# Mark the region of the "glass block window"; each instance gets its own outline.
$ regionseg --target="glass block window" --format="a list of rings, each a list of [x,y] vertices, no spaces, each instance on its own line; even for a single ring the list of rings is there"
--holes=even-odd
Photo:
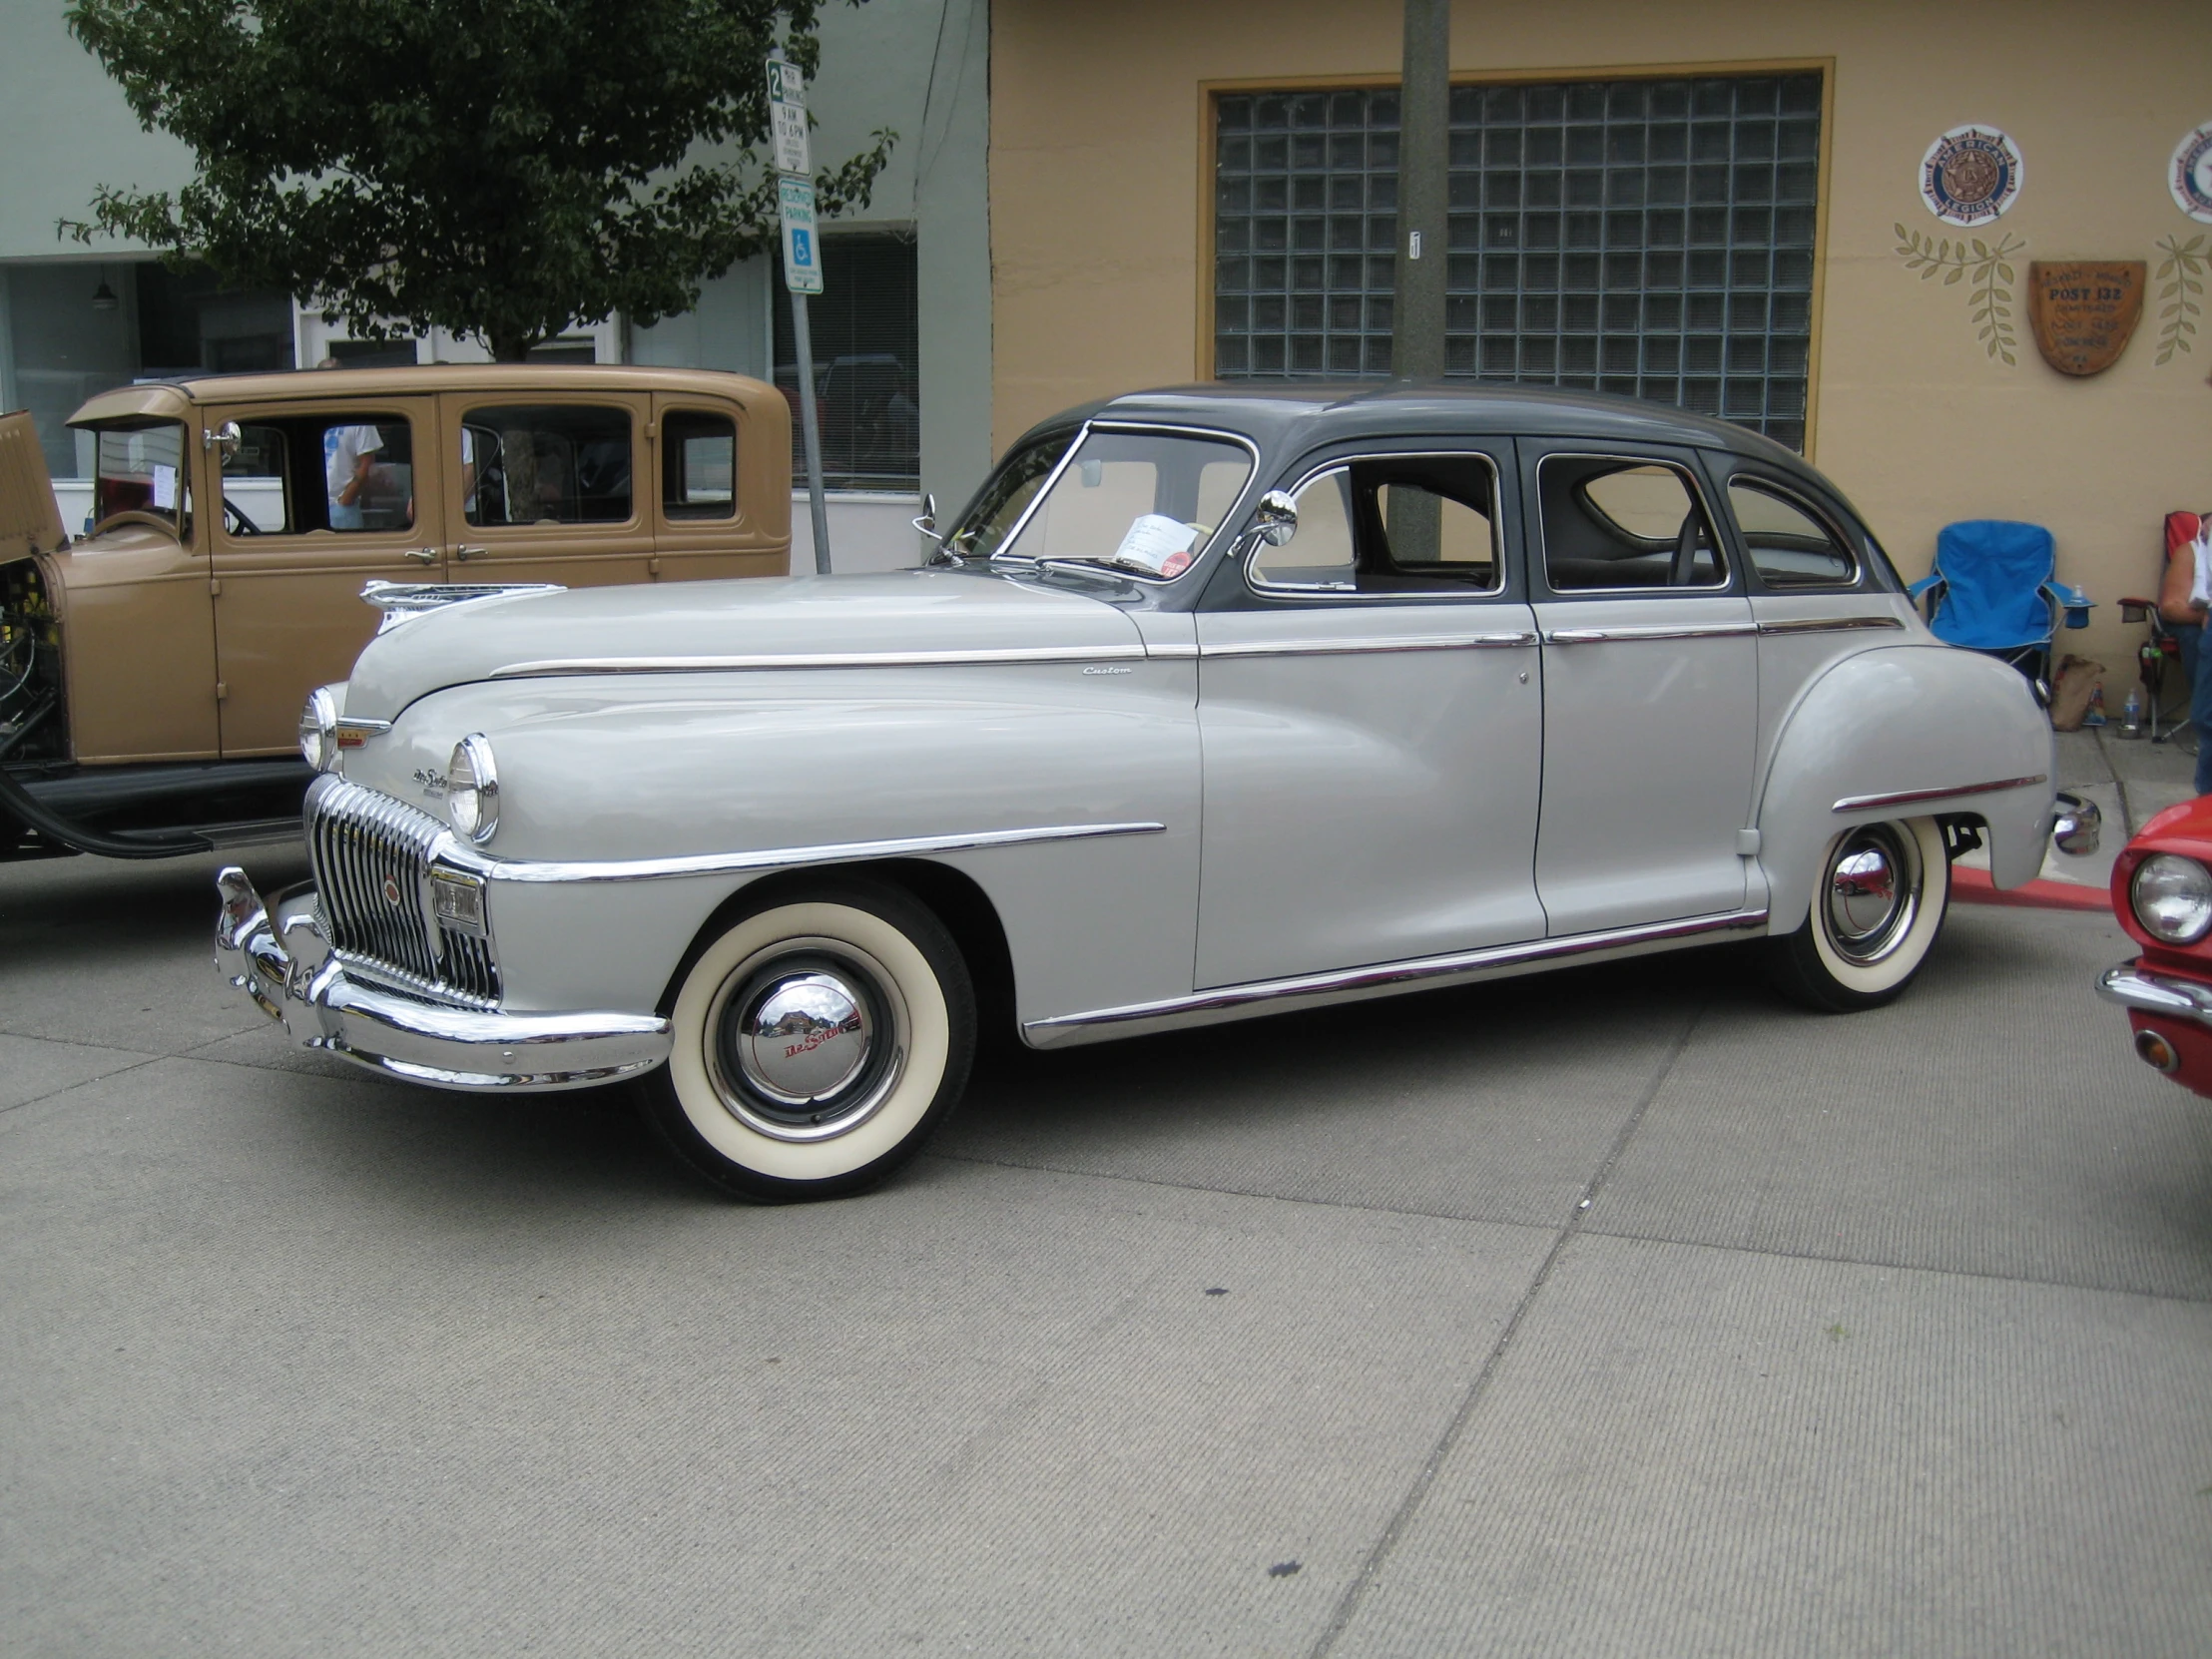
[[[1447,373],[1458,378],[1611,391],[1726,417],[1801,449],[1805,439],[1822,92],[1821,76],[1813,74],[1454,87],[1450,105]],[[1385,375],[1389,368],[1395,230],[1398,94],[1383,90],[1221,95],[1217,106],[1214,369],[1219,378]]]

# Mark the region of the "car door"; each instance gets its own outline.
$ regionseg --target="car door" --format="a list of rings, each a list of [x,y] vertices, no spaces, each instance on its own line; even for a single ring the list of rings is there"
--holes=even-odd
[[[221,743],[226,758],[294,753],[301,702],[316,685],[346,678],[379,619],[358,597],[367,580],[437,581],[443,567],[433,401],[426,397],[378,395],[355,401],[212,406],[207,412],[208,446],[220,460],[221,498],[211,516]]]
[[[1440,444],[1417,453],[1356,452],[1323,457],[1286,481],[1300,509],[1296,534],[1223,567],[1196,621],[1204,772],[1203,848],[1196,984],[1204,988],[1429,956],[1543,936],[1532,871],[1542,737],[1536,625],[1513,557],[1515,484],[1509,444]]]
[[[774,420],[760,421],[755,410],[737,403],[688,394],[655,393],[652,400],[651,448],[658,462],[650,575],[659,580],[778,575],[788,571],[791,503],[788,432],[779,398]]]
[[[1530,562],[1543,655],[1544,755],[1535,883],[1553,936],[1735,911],[1746,902],[1749,818],[1758,696],[1756,629],[1740,573],[1719,536],[1703,478],[1690,451],[1657,446],[1522,441],[1523,487],[1535,505]]]
[[[641,466],[650,401],[642,393],[502,390],[442,394],[439,399],[445,458],[453,464],[445,488],[452,579],[473,582],[550,582],[573,587],[649,581],[654,550],[649,488]]]

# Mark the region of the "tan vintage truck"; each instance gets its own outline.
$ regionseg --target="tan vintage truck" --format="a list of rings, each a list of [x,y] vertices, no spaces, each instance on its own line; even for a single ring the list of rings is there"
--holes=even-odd
[[[604,585],[788,573],[792,426],[788,401],[774,386],[730,373],[606,365],[432,365],[212,377],[124,386],[94,397],[71,418],[94,483],[90,521],[79,539],[63,524],[29,415],[0,415],[0,860],[75,850],[156,857],[297,833],[307,768],[296,735],[301,705],[315,686],[344,679],[379,618],[359,597],[367,582]]]

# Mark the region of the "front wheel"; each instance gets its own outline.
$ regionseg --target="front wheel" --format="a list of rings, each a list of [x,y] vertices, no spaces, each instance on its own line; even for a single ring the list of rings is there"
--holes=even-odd
[[[741,917],[701,951],[685,971],[672,1010],[674,1040],[669,1064],[644,1081],[647,1118],[682,1162],[723,1190],[764,1203],[843,1196],[873,1186],[911,1158],[961,1095],[973,1056],[976,1015],[970,978],[956,946],[935,915],[896,887],[855,880],[781,899]]]
[[[1806,921],[1796,931],[1767,940],[1769,968],[1779,988],[1792,999],[1821,1012],[1852,1012],[1884,1005],[1896,999],[1916,975],[1939,933],[1947,906],[1950,870],[1940,829],[1933,817],[1855,827],[1840,832],[1825,849]]]

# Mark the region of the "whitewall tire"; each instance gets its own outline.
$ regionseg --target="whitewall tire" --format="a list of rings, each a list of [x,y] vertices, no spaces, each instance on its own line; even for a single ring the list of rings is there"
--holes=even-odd
[[[956,1101],[965,1085],[974,1047],[975,1002],[966,966],[949,934],[931,912],[898,888],[858,879],[783,895],[740,917],[702,947],[683,972],[671,1011],[674,1040],[669,1064],[644,1081],[648,1119],[685,1164],[727,1191],[767,1203],[839,1196],[875,1185],[914,1155]]]
[[[1949,864],[1940,828],[1933,817],[1851,827],[1834,837],[1823,851],[1806,921],[1792,933],[1768,940],[1770,968],[1780,988],[1795,1000],[1821,1011],[1848,1012],[1885,1005],[1901,994],[1923,965],[1943,924],[1949,892]]]

